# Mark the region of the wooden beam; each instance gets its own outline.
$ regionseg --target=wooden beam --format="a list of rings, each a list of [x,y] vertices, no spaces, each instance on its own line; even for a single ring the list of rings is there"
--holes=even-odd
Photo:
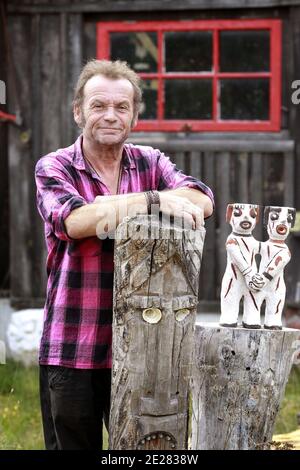
[[[25,5],[20,4],[16,1],[10,0],[7,6],[8,13],[59,13],[63,12],[76,13],[130,12],[155,11],[165,11],[204,10],[223,9],[221,10],[232,9],[255,9],[294,6],[300,5],[300,0],[202,0],[200,3],[199,0],[186,0],[183,2],[175,2],[172,0],[115,0],[112,2],[109,0],[83,2],[76,0],[72,2],[66,1],[57,2],[51,5],[44,2],[32,2]]]
[[[257,141],[249,140],[231,140],[227,139],[219,140],[190,139],[166,140],[148,137],[147,141],[138,138],[128,139],[133,143],[138,143],[146,145],[150,145],[161,150],[166,150],[175,152],[186,151],[206,151],[213,152],[211,151],[220,152],[257,152],[280,153],[293,151],[294,147],[294,140],[255,140]]]

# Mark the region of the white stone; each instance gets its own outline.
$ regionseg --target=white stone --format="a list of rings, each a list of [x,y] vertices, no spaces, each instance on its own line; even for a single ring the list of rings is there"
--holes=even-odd
[[[25,310],[18,311],[12,314],[10,323],[9,323],[6,336],[11,358],[22,363],[27,367],[31,365],[38,365],[38,354],[43,324],[43,309],[27,309]]]

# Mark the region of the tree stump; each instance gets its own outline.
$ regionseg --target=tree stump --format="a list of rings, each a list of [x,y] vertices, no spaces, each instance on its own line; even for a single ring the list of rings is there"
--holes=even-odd
[[[192,449],[221,450],[263,449],[267,443],[271,441],[275,420],[284,392],[293,361],[295,350],[299,345],[299,338],[300,330],[286,329],[276,331],[260,329],[232,328],[222,327],[217,324],[209,323],[201,323],[196,325],[194,366],[192,382],[193,411],[192,424]]]
[[[115,252],[112,389],[109,448],[121,450],[130,449],[186,449],[188,437],[188,396],[193,348],[193,339],[198,297],[199,276],[205,230],[192,231],[183,229],[160,220],[154,216],[139,216],[122,222],[116,231]]]

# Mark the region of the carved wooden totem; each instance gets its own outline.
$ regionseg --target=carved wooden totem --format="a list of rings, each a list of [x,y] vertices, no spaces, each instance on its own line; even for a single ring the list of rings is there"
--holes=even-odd
[[[198,294],[199,278],[205,229],[191,231],[159,221],[153,216],[140,216],[130,219],[125,219],[116,231],[115,252],[113,351],[112,398],[110,420],[110,449],[154,449],[186,449],[188,434],[188,412],[189,382],[194,341],[194,331]]]

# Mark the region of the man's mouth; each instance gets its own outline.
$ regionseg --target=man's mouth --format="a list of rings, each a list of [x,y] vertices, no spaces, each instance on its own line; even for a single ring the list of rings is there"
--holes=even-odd
[[[248,221],[242,221],[240,224],[241,228],[244,228],[242,229],[247,230],[251,228],[252,226],[252,224]]]
[[[280,235],[285,235],[287,233],[287,229],[286,225],[282,224],[281,224],[277,226],[276,229],[277,233]]]

